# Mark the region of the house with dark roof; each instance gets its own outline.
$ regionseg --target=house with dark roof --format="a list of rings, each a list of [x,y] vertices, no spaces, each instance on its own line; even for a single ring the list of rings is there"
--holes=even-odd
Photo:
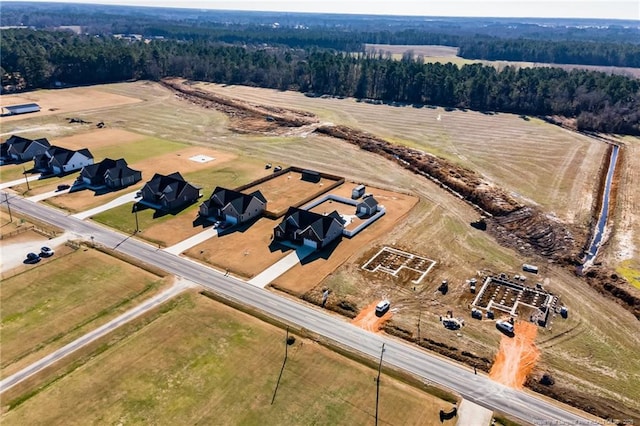
[[[289,241],[295,244],[299,244],[319,249],[325,247],[333,241],[342,236],[344,228],[344,221],[337,211],[324,215],[293,207],[290,207],[281,223],[274,228],[274,240]]]
[[[84,148],[77,151],[55,146],[51,146],[41,155],[34,157],[34,168],[49,174],[58,174],[67,173],[75,170],[79,170],[86,166],[94,163],[94,158],[88,149]]]
[[[50,146],[49,141],[45,138],[33,140],[14,135],[12,135],[9,139],[0,145],[0,155],[3,161],[23,162],[33,160],[35,156],[44,154],[44,153]]]
[[[267,201],[260,191],[256,191],[250,194],[246,194],[220,187],[216,187],[210,198],[201,204],[199,211],[200,216],[208,218],[213,218],[233,224],[238,224],[247,222],[259,216],[265,211],[266,207]]]
[[[164,210],[173,210],[195,202],[200,196],[200,189],[184,180],[179,171],[169,175],[155,174],[152,179],[145,184],[141,191],[142,197],[139,203],[147,205],[155,209]]]
[[[378,202],[373,196],[369,196],[364,198],[361,202],[357,204],[356,209],[356,214],[360,216],[370,216],[377,212],[378,208]]]
[[[99,163],[88,165],[82,168],[78,180],[88,186],[94,188],[106,187],[112,189],[125,187],[137,183],[142,179],[141,172],[130,168],[127,164],[126,160],[122,158],[117,160],[106,158]]]

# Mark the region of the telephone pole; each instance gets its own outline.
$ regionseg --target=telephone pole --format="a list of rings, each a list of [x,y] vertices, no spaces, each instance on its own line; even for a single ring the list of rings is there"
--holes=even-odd
[[[9,194],[5,193],[5,201],[7,205],[8,211],[10,218],[10,222],[11,224],[13,220],[12,218],[12,214],[9,201],[8,195]]]
[[[27,187],[28,191],[30,190],[29,179],[28,181],[27,172],[26,170],[23,166],[23,174],[25,178],[25,180]]]
[[[379,401],[380,378],[381,372],[381,368],[383,359],[383,355],[385,350],[384,347],[384,342],[382,345],[378,370],[378,375],[376,381],[376,397],[375,418],[375,425],[378,426]]]

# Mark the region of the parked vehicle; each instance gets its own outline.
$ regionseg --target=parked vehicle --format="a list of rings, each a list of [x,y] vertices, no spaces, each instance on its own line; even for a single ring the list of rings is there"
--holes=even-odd
[[[70,188],[70,185],[66,184],[61,184],[57,186],[57,191],[62,191]]]
[[[42,246],[40,253],[40,257],[49,257],[54,255],[55,253],[56,252],[52,249],[48,247],[44,246],[43,248]]]
[[[274,167],[273,171],[274,173],[282,170],[282,167],[281,166],[277,166],[275,167]]]
[[[389,310],[390,306],[390,301],[385,299],[381,301],[376,305],[375,310],[376,316],[381,316],[383,315]]]
[[[25,264],[26,263],[33,264],[38,263],[41,259],[39,255],[35,253],[28,253],[26,256]]]
[[[496,328],[508,336],[513,337],[514,335],[514,325],[509,321],[502,320],[498,320],[496,323]]]
[[[267,163],[265,166],[265,169],[270,169],[272,167],[271,163]]]

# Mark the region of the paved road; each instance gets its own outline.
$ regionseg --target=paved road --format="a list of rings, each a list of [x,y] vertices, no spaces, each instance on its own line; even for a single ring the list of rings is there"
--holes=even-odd
[[[205,266],[181,258],[129,237],[89,222],[84,222],[44,205],[38,205],[14,196],[11,201],[14,210],[88,238],[93,235],[95,242],[120,251],[183,278],[202,285],[223,297],[260,310],[282,321],[324,336],[339,345],[374,359],[380,356],[381,345],[385,343],[384,363],[411,373],[431,383],[435,383],[458,393],[465,399],[490,409],[503,412],[527,423],[542,422],[549,424],[589,424],[586,419],[593,419],[585,413],[576,414],[577,410],[541,398],[533,394],[509,388],[494,382],[482,375],[474,375],[471,370],[397,339],[371,333],[356,327],[339,317],[330,314],[317,307],[306,305],[215,272]]]
[[[140,304],[109,322],[99,327],[32,364],[20,371],[0,381],[0,393],[9,389],[27,379],[33,375],[74,352],[82,347],[111,332],[117,328],[127,323],[148,311],[160,305],[181,292],[191,285],[184,280],[179,280],[173,286]]]

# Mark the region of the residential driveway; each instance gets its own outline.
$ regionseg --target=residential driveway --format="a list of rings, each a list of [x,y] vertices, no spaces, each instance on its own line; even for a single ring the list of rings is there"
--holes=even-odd
[[[458,408],[457,417],[457,426],[486,426],[491,425],[493,415],[492,411],[470,401],[464,398]]]
[[[30,252],[39,253],[42,246],[46,246],[55,250],[57,247],[65,243],[70,235],[66,233],[52,239],[49,239],[43,236],[38,236],[38,238],[27,241],[23,241],[6,244],[5,240],[0,245],[0,271],[5,272],[23,264],[23,262],[26,258],[26,254]]]
[[[134,191],[123,195],[107,203],[92,209],[86,211],[71,215],[71,216],[82,220],[102,212],[119,206],[136,200],[135,194],[138,192]]]
[[[278,277],[283,274],[309,255],[314,252],[313,248],[306,246],[299,247],[293,252],[283,258],[273,265],[247,282],[257,287],[263,288]]]
[[[192,247],[218,235],[218,230],[212,227],[211,227],[199,233],[172,246],[165,248],[164,251],[177,255]]]
[[[41,194],[36,195],[26,198],[28,200],[33,202],[37,202],[56,196],[69,193],[71,189],[71,187],[63,190],[55,190],[51,191]]]
[[[22,178],[11,181],[5,182],[0,183],[0,189],[3,189],[18,185],[26,182],[24,177]],[[34,175],[28,176],[26,180],[30,182],[34,181],[39,179],[41,175],[40,174],[36,174]]]

